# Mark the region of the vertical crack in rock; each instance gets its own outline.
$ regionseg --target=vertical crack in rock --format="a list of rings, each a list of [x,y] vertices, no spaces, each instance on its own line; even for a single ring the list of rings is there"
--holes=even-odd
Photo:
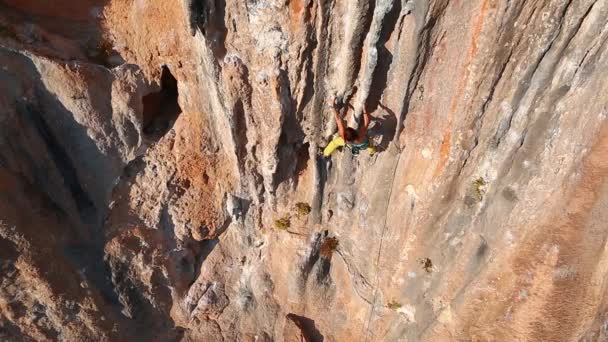
[[[311,236],[310,242],[303,258],[298,267],[298,281],[297,281],[300,292],[300,296],[303,296],[303,294],[306,290],[306,285],[308,278],[319,258],[319,254],[322,242],[325,237],[326,232],[324,233],[317,233]]]
[[[374,80],[374,73],[378,64],[380,45],[384,42],[380,42],[383,27],[383,23],[387,24],[384,19],[393,7],[393,1],[388,1],[380,0],[376,2],[370,27],[366,37],[366,43],[363,50],[365,51],[364,64],[359,76],[358,82],[359,86],[359,90],[356,95],[354,115],[357,120],[362,112],[366,104],[370,92],[370,88]],[[401,6],[394,6],[396,8]]]
[[[373,296],[370,305],[368,318],[364,330],[365,341],[372,337],[371,328],[372,321],[375,313],[380,287],[380,277],[381,267],[380,262],[382,255],[384,245],[385,233],[386,235],[388,221],[389,209],[395,185],[395,181],[397,176],[397,172],[402,155],[400,152],[394,162],[393,172],[391,173],[390,190],[386,198],[386,202],[384,212],[384,219],[381,225],[382,228],[378,247],[378,251],[374,262],[375,264],[374,271],[375,271]]]
[[[390,7],[383,19],[381,30],[378,34],[377,42],[375,45],[377,57],[373,72],[370,76],[370,84],[366,87],[368,94],[365,100],[366,108],[371,112],[375,111],[380,103],[382,94],[383,94],[388,84],[388,78],[390,69],[394,59],[393,55],[386,46],[391,36],[400,34],[399,22],[402,17],[402,9],[401,2],[397,1],[391,5],[387,5]],[[373,20],[377,20],[375,16]]]
[[[321,212],[323,204],[325,182],[327,178],[327,161],[319,156],[318,152],[324,141],[335,128],[335,123],[330,117],[328,121],[324,117],[325,112],[324,107],[328,93],[326,87],[325,75],[329,74],[329,68],[330,56],[328,53],[328,45],[333,34],[330,24],[330,12],[332,3],[327,0],[321,0],[317,9],[316,40],[318,45],[315,51],[314,62],[315,69],[313,73],[313,94],[311,110],[312,114],[312,135],[309,148],[310,160],[315,161],[311,163],[313,176],[311,203],[311,225],[320,224],[322,217]],[[325,124],[329,121],[329,125]]]
[[[39,135],[43,140],[53,161],[61,174],[63,181],[71,193],[73,200],[76,205],[81,218],[85,222],[94,222],[96,218],[97,212],[95,206],[87,193],[82,187],[76,172],[76,168],[67,152],[59,142],[58,138],[54,135],[45,121],[43,113],[38,109],[26,104],[19,110],[20,114],[28,118],[33,124]]]
[[[194,38],[197,28],[206,37],[207,37],[214,55],[217,60],[221,60],[226,56],[227,50],[225,45],[225,41],[227,33],[227,29],[225,23],[226,0],[184,0],[185,9],[188,16],[188,22],[190,29],[190,33]]]
[[[415,45],[414,62],[408,72],[408,79],[404,94],[401,110],[397,118],[397,122],[393,139],[393,143],[398,146],[399,137],[402,131],[405,119],[410,107],[411,99],[413,93],[416,89],[421,76],[428,62],[432,47],[433,29],[438,21],[444,14],[449,2],[439,2],[439,4],[432,8],[430,16],[429,13],[429,2],[425,0],[417,3],[415,15],[416,19]],[[428,15],[428,21],[423,22]]]
[[[337,58],[338,62],[336,73],[337,78],[334,91],[338,97],[347,97],[352,94],[354,82],[361,66],[361,56],[363,53],[363,44],[365,36],[364,32],[368,31],[371,24],[374,11],[375,1],[361,0],[346,3],[346,10],[343,17],[342,38],[340,52]]]

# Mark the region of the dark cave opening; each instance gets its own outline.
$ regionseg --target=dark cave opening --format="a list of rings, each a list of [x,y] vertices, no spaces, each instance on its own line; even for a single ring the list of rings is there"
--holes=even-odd
[[[143,102],[143,132],[145,136],[157,140],[170,130],[181,112],[181,109],[178,103],[178,82],[167,67],[163,65],[162,69],[160,85],[162,90],[144,96],[142,100]]]

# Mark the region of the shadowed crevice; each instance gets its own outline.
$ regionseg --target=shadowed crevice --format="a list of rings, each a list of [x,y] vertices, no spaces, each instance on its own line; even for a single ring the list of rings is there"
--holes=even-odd
[[[154,140],[158,140],[170,130],[181,112],[181,109],[178,103],[178,82],[167,67],[163,65],[161,75],[161,90],[144,96],[142,100],[143,104],[143,132],[145,136]]]
[[[65,185],[70,192],[81,218],[85,222],[93,222],[97,214],[97,210],[93,202],[80,183],[74,163],[69,156],[67,151],[63,147],[46,122],[43,113],[31,104],[26,104],[22,106],[18,105],[18,111],[29,119],[46,146],[49,155],[53,161],[59,172]]]
[[[285,317],[295,323],[300,330],[306,342],[324,342],[324,337],[317,328],[315,324],[315,321],[306,317],[293,314],[290,313]]]
[[[376,45],[378,53],[378,61],[373,76],[368,97],[366,103],[367,110],[373,112],[376,110],[380,102],[382,95],[387,87],[389,71],[393,61],[393,55],[386,46],[386,44],[394,31],[400,15],[401,9],[401,2],[397,1],[393,5],[391,10],[386,14],[379,39]]]
[[[225,23],[226,5],[225,0],[188,0],[187,6],[189,14],[189,21],[191,33],[194,37],[197,27],[206,38],[216,59],[221,61],[226,56],[227,50],[225,44],[227,33],[227,28]]]

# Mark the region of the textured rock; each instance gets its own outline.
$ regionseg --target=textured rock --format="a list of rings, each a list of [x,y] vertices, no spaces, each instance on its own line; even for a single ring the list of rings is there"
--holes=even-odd
[[[608,0],[506,1],[386,0],[328,1],[300,0],[70,1],[44,2],[0,0],[0,336],[2,340],[319,341],[458,341],[463,340],[586,341],[607,340],[606,252],[608,148]],[[345,149],[324,160],[318,153],[336,131],[330,106],[332,96],[351,99],[353,127],[365,107],[372,111],[371,137],[380,152],[354,157]],[[308,203],[311,212],[299,210],[297,203]]]

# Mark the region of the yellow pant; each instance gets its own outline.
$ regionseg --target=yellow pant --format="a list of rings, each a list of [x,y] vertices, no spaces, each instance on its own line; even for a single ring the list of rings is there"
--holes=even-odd
[[[322,154],[326,157],[331,155],[338,147],[342,147],[346,145],[346,144],[343,138],[338,136],[339,137],[334,138],[325,148]],[[370,155],[375,153],[376,151],[375,147],[371,146],[370,146],[366,149]]]

